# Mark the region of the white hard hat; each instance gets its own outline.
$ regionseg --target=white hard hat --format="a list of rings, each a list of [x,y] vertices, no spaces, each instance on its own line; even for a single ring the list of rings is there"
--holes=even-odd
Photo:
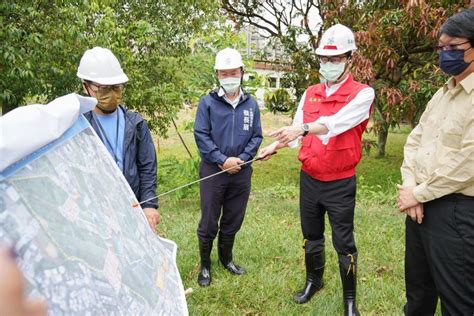
[[[230,48],[225,48],[217,53],[215,61],[215,67],[214,65],[215,70],[222,70],[239,68],[244,66],[241,55],[237,50]]]
[[[355,39],[352,30],[345,26],[341,24],[336,24],[325,31],[322,36],[320,41],[319,46],[316,50],[316,55],[327,56],[331,56],[340,55],[350,51],[355,51],[357,48],[355,43]]]
[[[100,47],[95,47],[92,49],[87,49],[81,59],[77,72],[77,76],[82,79],[96,82],[103,85],[112,85],[124,83],[128,81],[128,78],[123,71],[118,60],[115,56],[109,49]]]

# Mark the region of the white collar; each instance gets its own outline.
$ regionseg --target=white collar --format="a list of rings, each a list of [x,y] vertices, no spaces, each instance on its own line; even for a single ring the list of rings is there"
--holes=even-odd
[[[225,93],[225,91],[221,86],[218,92],[218,96],[221,97],[229,104],[235,109],[237,107],[241,100],[243,95],[243,92],[241,88],[239,90],[239,94],[235,99],[231,101],[227,96]]]
[[[349,76],[349,74],[347,74],[345,79],[342,81],[329,87],[326,81],[325,86],[326,96],[328,97],[334,93],[348,80]]]

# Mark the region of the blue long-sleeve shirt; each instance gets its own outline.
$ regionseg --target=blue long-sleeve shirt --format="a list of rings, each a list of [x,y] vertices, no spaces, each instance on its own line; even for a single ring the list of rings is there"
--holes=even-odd
[[[125,120],[123,147],[123,174],[139,202],[156,196],[157,178],[157,159],[154,145],[150,131],[145,120],[137,113],[129,110],[122,106],[119,106],[118,110],[123,112]],[[100,129],[93,117],[92,111],[84,114],[96,132],[99,133]],[[142,204],[142,208],[158,208],[158,198]]]

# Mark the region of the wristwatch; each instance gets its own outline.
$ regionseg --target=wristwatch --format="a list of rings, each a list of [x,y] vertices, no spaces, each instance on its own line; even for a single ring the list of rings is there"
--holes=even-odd
[[[302,135],[303,137],[307,135],[309,132],[310,128],[308,124],[306,123],[305,123],[301,125],[301,129],[303,130],[303,135]]]

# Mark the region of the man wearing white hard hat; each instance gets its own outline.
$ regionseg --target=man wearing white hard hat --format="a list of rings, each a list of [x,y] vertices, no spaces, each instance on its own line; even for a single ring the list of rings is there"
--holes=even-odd
[[[117,59],[109,49],[99,47],[95,47],[86,51],[82,57],[78,68],[77,75],[82,81],[84,90],[89,96],[96,98],[98,102],[94,110],[85,114],[86,117],[103,142],[109,152],[122,172],[137,198],[140,201],[155,197],[157,182],[157,161],[154,144],[147,124],[140,114],[129,110],[122,104],[124,85],[128,80]],[[142,204],[145,215],[152,230],[156,232],[156,226],[160,220],[157,199]]]
[[[345,315],[359,315],[355,303],[356,285],[357,251],[353,234],[356,186],[355,169],[361,157],[361,138],[367,124],[374,95],[374,89],[355,81],[350,73],[352,62],[352,52],[356,50],[354,35],[350,29],[340,24],[336,24],[324,32],[316,52],[320,61],[321,83],[309,87],[301,98],[292,126],[286,126],[270,134],[278,140],[261,150],[260,157],[267,157],[278,149],[288,146],[295,147],[301,142],[301,147],[298,158],[302,163],[300,178],[300,215],[304,241],[306,272],[306,283],[302,290],[293,295],[296,303],[307,303],[316,292],[323,287],[323,275],[325,264],[324,238],[325,216],[327,212],[332,229],[332,240],[338,255],[343,292]]]
[[[242,90],[241,85],[244,72],[242,58],[238,50],[227,48],[218,52],[215,61],[215,68],[220,87],[201,99],[197,111],[194,128],[195,140],[201,156],[200,173],[201,178],[205,177],[223,170],[228,170],[227,172],[211,178],[200,183],[200,191],[201,217],[197,231],[201,261],[198,282],[199,286],[208,286],[211,282],[211,263],[210,256],[214,239],[218,234],[218,254],[219,260],[227,270],[233,274],[238,275],[245,273],[244,269],[233,262],[233,248],[235,237],[242,225],[250,192],[252,169],[251,164],[240,165],[255,158],[262,139],[261,123],[258,105],[251,95]]]

